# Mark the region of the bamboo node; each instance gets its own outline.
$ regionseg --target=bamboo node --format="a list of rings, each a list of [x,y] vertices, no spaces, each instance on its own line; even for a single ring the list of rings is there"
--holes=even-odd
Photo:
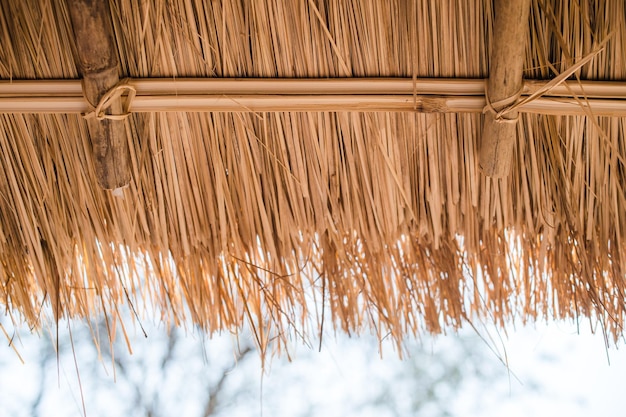
[[[486,105],[483,109],[483,113],[492,113],[494,116],[494,120],[498,123],[509,123],[513,124],[518,122],[520,116],[518,112],[514,118],[507,118],[506,115],[516,110],[519,105],[521,96],[523,91],[523,85],[514,95],[495,102],[491,102],[488,91],[487,84],[485,84],[485,93]]]
[[[95,118],[99,121],[107,120],[124,120],[131,114],[130,109],[133,100],[136,95],[136,88],[129,83],[130,79],[126,78],[121,80],[104,94],[96,106],[87,100],[91,108],[89,112],[84,113],[83,116],[86,119]],[[104,112],[118,99],[127,91],[128,92],[127,99],[121,114],[108,114]]]

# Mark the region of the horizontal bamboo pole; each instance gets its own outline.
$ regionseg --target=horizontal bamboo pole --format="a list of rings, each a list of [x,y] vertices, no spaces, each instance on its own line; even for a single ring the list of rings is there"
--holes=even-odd
[[[390,112],[398,111],[432,113],[481,113],[486,103],[483,96],[420,96],[397,95],[393,96],[343,95],[302,96],[298,95],[282,96],[278,95],[266,96],[255,95],[239,96],[214,96],[191,95],[187,96],[136,96],[133,102],[131,112],[176,112],[180,111],[199,112],[260,112],[339,111]],[[569,115],[587,115],[619,117],[626,117],[626,100],[608,99],[589,99],[585,101],[578,101],[574,99],[543,97],[518,107],[520,112],[527,113],[564,116]],[[14,98],[0,97],[0,113],[45,113],[49,114],[84,113],[89,109],[80,97],[59,97],[55,98],[43,97]]]
[[[564,97],[569,98],[573,97],[584,98],[605,98],[626,99],[626,82],[622,81],[568,81],[552,88],[545,96],[548,97]],[[524,80],[524,86],[522,92],[522,96],[529,96],[545,87],[549,81],[541,80]]]
[[[407,111],[430,112],[482,112],[486,104],[484,96],[484,80],[466,79],[374,79],[142,79],[128,81],[137,90],[130,111],[135,112],[195,111],[200,112],[329,111]],[[554,88],[546,95],[520,106],[519,112],[555,115],[571,115],[626,116],[626,82],[598,81],[566,82]],[[90,110],[83,97],[80,80],[20,80],[16,81],[0,81],[0,113],[84,113]],[[531,94],[544,86],[548,81],[526,80],[523,95]],[[418,94],[414,95],[413,85]]]
[[[135,87],[138,96],[163,95],[208,95],[212,94],[239,95],[257,94],[268,95],[346,95],[350,94],[365,95],[411,95],[472,96],[484,96],[485,79],[473,79],[419,78],[415,80],[408,78],[349,78],[301,79],[199,78],[148,78],[146,79],[129,79],[129,85]],[[0,98],[21,97],[37,97],[78,96],[82,94],[81,80],[56,80],[0,80]],[[552,88],[545,96],[550,97],[611,98],[626,99],[626,81],[568,81]],[[524,80],[522,95],[527,96],[543,88],[550,80]]]
[[[193,94],[214,94],[237,95],[257,94],[266,95],[353,95],[404,95],[409,94],[432,95],[482,95],[484,91],[484,85],[483,80],[470,79],[421,79],[399,78],[340,78],[318,79],[228,79],[206,78],[204,79],[190,79],[170,80],[168,84],[162,80],[140,79],[131,80],[131,84],[140,92],[146,92],[151,95],[168,94],[175,90],[180,95]]]

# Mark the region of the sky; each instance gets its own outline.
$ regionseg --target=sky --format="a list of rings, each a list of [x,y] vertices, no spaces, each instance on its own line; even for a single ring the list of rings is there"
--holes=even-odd
[[[219,361],[232,360],[234,337],[225,336],[207,340],[190,334],[176,352],[176,363],[165,379],[144,369],[159,361],[163,344],[158,342],[164,330],[158,326],[148,329],[149,339],[137,333],[132,340],[134,354],[127,357],[143,360],[128,368],[133,379],[149,383],[144,388],[148,403],[159,396],[166,402],[189,395],[202,384],[212,384],[224,368],[228,374],[226,393],[229,389],[234,400],[226,404],[223,415],[236,416],[276,415],[281,416],[341,416],[352,415],[381,417],[395,415],[385,409],[367,406],[356,412],[359,404],[366,404],[376,397],[392,398],[397,404],[397,415],[410,415],[409,402],[426,393],[429,387],[414,382],[411,375],[420,374],[422,384],[429,384],[441,376],[449,378],[444,362],[457,360],[466,376],[453,391],[440,393],[451,416],[475,417],[508,416],[513,417],[566,415],[570,417],[597,415],[607,417],[624,415],[626,404],[623,386],[626,373],[626,349],[606,347],[601,333],[592,334],[589,326],[551,323],[508,329],[506,333],[482,329],[480,339],[471,328],[462,330],[459,337],[454,334],[407,343],[405,360],[400,360],[390,344],[383,344],[382,358],[376,342],[372,337],[325,337],[321,352],[304,346],[294,347],[290,361],[285,357],[274,358],[262,374],[260,360],[256,354],[236,365],[219,365]],[[42,378],[38,368],[42,350],[37,341],[49,343],[45,338],[30,339],[24,334],[20,351],[26,363],[21,363],[5,342],[0,349],[0,403],[5,404],[0,413],[10,412],[7,417],[28,416],[26,404],[30,402]],[[90,416],[126,415],[122,405],[132,400],[132,389],[122,381],[113,384],[111,368],[100,364],[93,348],[84,344],[76,350]],[[58,373],[54,359],[45,377],[50,389],[41,406],[47,416],[82,416],[73,359],[69,354],[62,358]],[[441,416],[440,409],[427,407],[420,411],[419,416]],[[98,380],[90,381],[91,367],[104,371]],[[182,405],[175,403],[165,415],[178,415]],[[186,415],[197,415],[199,408],[186,404]],[[203,363],[213,364],[213,368],[203,368]],[[470,343],[470,349],[463,350],[464,343]],[[196,353],[202,347],[204,359]],[[163,410],[169,410],[170,405],[162,404]],[[480,353],[475,355],[477,342]],[[164,380],[161,385],[154,381]]]
[[[565,415],[569,417],[588,416],[623,416],[626,409],[626,398],[624,387],[624,377],[626,373],[626,349],[610,345],[607,349],[601,332],[592,333],[589,325],[581,325],[579,330],[574,324],[550,323],[508,331],[508,337],[503,339],[503,347],[506,351],[510,369],[520,380],[516,381],[513,377],[509,387],[501,387],[502,391],[510,391],[512,395],[500,397],[498,401],[485,402],[484,409],[477,413],[465,414],[469,416],[544,416]],[[541,389],[536,392],[525,391],[523,385],[536,381],[541,384]],[[517,392],[523,393],[516,397]]]
[[[601,332],[593,334],[589,327],[563,323],[550,323],[507,330],[506,335],[492,329],[488,332],[493,340],[483,342],[490,344],[495,352],[490,351],[479,358],[483,363],[477,366],[494,368],[500,376],[495,384],[487,384],[483,381],[470,378],[468,384],[463,384],[455,397],[451,399],[453,415],[461,417],[502,417],[537,417],[563,415],[570,417],[597,416],[623,416],[626,409],[626,397],[624,388],[626,372],[626,349],[619,349],[612,345],[607,348]],[[320,373],[323,368],[332,381],[354,373],[360,362],[356,357],[353,348],[340,345],[324,346],[333,360],[323,360],[315,364]],[[458,340],[453,336],[441,336],[430,342],[433,352],[450,350]],[[398,365],[394,356],[388,354],[381,363],[391,368]],[[378,359],[369,358],[368,365],[371,369],[380,368],[381,364]],[[338,390],[335,394],[337,403],[346,400],[344,396],[351,394]],[[466,328],[461,334],[473,336],[474,331]],[[358,383],[358,376],[356,380],[347,378],[347,385]],[[509,363],[508,367],[501,363],[500,358]],[[486,330],[481,332],[487,340]],[[322,380],[319,384],[328,384]],[[438,358],[434,352],[433,357]]]

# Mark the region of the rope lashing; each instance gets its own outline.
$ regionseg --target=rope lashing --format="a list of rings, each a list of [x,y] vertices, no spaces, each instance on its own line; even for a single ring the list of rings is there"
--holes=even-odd
[[[513,96],[494,102],[491,102],[488,92],[487,82],[485,82],[485,93],[486,105],[483,110],[483,113],[492,113],[494,116],[494,120],[498,123],[508,123],[515,124],[519,119],[519,113],[513,118],[507,118],[506,115],[514,111],[518,106],[523,89],[523,85]]]
[[[130,111],[131,105],[136,93],[135,87],[130,84],[130,78],[126,78],[121,80],[104,94],[95,107],[92,103],[89,103],[91,110],[83,114],[84,119],[96,118],[98,121],[109,120],[124,120],[131,114]],[[121,98],[125,92],[128,92],[127,98],[121,114],[107,114],[106,111],[117,99]]]
[[[591,61],[599,52],[603,50],[611,36],[610,34],[607,38],[589,53],[549,82],[529,96],[522,98],[523,86],[517,93],[512,96],[492,103],[489,97],[487,83],[485,83],[485,91],[486,105],[483,110],[483,113],[490,113],[494,114],[494,120],[499,123],[516,123],[519,119],[519,112],[516,118],[507,118],[506,115],[516,110],[520,107],[537,99],[547,94],[556,87],[562,84],[571,76],[584,65]],[[551,67],[555,72],[557,70]]]

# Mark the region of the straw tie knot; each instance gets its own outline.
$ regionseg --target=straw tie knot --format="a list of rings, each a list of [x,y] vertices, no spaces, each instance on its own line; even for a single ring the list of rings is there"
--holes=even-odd
[[[509,123],[514,124],[518,122],[519,118],[519,114],[518,112],[514,118],[505,117],[517,109],[521,102],[521,97],[523,89],[523,85],[514,95],[495,102],[491,102],[488,91],[487,83],[485,85],[485,91],[486,105],[483,110],[483,113],[492,113],[494,116],[494,120],[498,123]]]
[[[129,78],[121,80],[104,94],[96,106],[89,102],[91,110],[83,114],[84,119],[96,118],[98,121],[109,120],[125,120],[130,114],[130,108],[136,93],[135,87],[129,84]],[[122,96],[126,92],[128,92],[127,99],[121,114],[107,114],[106,111],[114,102]]]
[[[613,36],[617,32],[613,31],[597,47],[584,57],[580,59],[572,66],[560,74],[549,62],[548,65],[557,76],[541,88],[529,95],[523,98],[521,97],[524,89],[524,84],[514,95],[492,103],[489,97],[487,84],[485,84],[485,91],[486,105],[483,110],[483,113],[493,113],[494,119],[497,123],[516,123],[519,119],[519,112],[515,118],[505,117],[519,108],[541,97],[563,83],[578,70],[584,65],[591,61],[598,53],[604,49],[607,43]]]

